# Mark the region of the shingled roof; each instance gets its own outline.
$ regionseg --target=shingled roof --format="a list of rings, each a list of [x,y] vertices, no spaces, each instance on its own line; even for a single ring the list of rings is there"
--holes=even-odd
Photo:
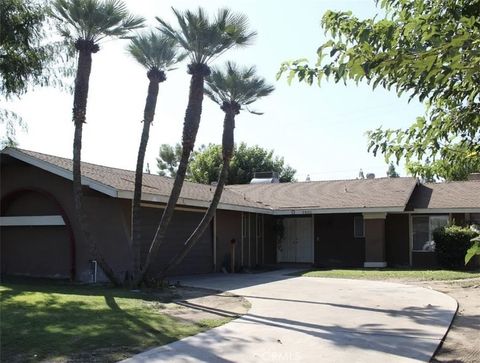
[[[406,210],[426,211],[431,210],[480,210],[480,181],[419,184],[415,178],[386,178],[351,180],[317,181],[292,183],[232,185],[225,187],[218,209],[237,210],[262,213],[281,214],[385,212],[400,212]],[[114,168],[82,162],[82,183],[111,196],[130,199],[133,197],[135,171]],[[6,148],[2,153],[52,172],[68,179],[72,179],[72,163],[70,159],[20,149]],[[142,194],[143,200],[165,203],[168,199],[174,182],[172,178],[151,174],[144,174]],[[214,187],[185,181],[178,204],[207,208],[213,196]]]
[[[97,190],[115,197],[133,198],[135,171],[120,169],[82,162],[82,182]],[[64,158],[26,150],[9,148],[1,152],[26,162],[36,160],[54,167],[51,171],[71,179],[72,163],[71,159]],[[142,200],[166,202],[173,185],[174,179],[167,177],[151,174],[144,174],[142,190]],[[208,205],[212,199],[215,188],[211,186],[185,181],[178,204],[204,207]],[[241,194],[228,190],[224,190],[219,207],[221,209],[237,209],[238,207],[248,210],[268,211],[270,209],[260,204],[244,198]]]
[[[442,183],[427,183],[419,185],[415,190],[409,204],[410,208],[415,209],[427,209],[431,210],[436,209],[447,209],[453,212],[456,209],[480,209],[480,180],[473,181],[446,182]]]
[[[352,180],[318,181],[272,184],[238,185],[228,186],[228,190],[232,190],[241,193],[248,199],[258,202],[275,210],[320,209],[327,211],[342,209],[350,210],[375,209],[389,211],[403,211],[417,182],[415,178],[385,178]]]

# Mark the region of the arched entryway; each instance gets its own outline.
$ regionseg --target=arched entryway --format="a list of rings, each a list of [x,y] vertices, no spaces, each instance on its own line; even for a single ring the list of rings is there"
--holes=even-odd
[[[75,239],[70,221],[60,202],[50,192],[35,188],[23,188],[7,194],[1,200],[1,273],[7,275],[22,275],[40,277],[65,278],[75,279]]]

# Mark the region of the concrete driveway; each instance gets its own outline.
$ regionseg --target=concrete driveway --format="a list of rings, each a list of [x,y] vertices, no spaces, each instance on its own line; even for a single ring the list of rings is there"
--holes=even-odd
[[[248,314],[225,325],[185,339],[141,353],[125,361],[130,363],[147,362],[366,362],[428,362],[446,333],[457,308],[457,302],[447,295],[420,287],[372,281],[297,277],[286,275],[294,271],[281,270],[261,274],[209,275],[190,277],[179,279],[183,285],[229,291],[243,296],[251,302],[252,307]]]

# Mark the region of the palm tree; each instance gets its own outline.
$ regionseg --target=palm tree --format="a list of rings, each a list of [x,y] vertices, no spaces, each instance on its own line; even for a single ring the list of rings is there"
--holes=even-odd
[[[234,139],[235,117],[244,107],[250,112],[256,114],[261,114],[248,109],[248,106],[259,99],[268,95],[274,90],[273,86],[266,84],[265,80],[257,76],[255,67],[249,67],[241,68],[232,62],[226,62],[225,70],[219,69],[213,69],[212,73],[206,80],[207,85],[205,92],[210,99],[219,105],[222,110],[225,114],[224,121],[222,141],[222,156],[223,162],[217,185],[210,206],[198,226],[185,243],[182,249],[166,266],[161,273],[162,279],[168,271],[179,264],[202,236],[209,225],[214,216],[221,197],[228,174],[230,162],[233,156],[234,148]]]
[[[190,155],[193,150],[201,116],[204,90],[204,78],[210,74],[209,63],[234,46],[247,46],[257,33],[247,31],[248,25],[247,18],[243,15],[233,14],[229,9],[220,9],[214,19],[210,20],[203,8],[199,8],[195,11],[187,10],[183,12],[173,9],[174,14],[178,22],[179,28],[175,29],[165,21],[157,17],[160,24],[159,29],[170,38],[175,39],[188,54],[190,62],[188,66],[188,72],[191,76],[188,104],[186,110],[182,138],[182,153],[175,179],[169,199],[152,242],[141,273],[136,281],[138,285],[145,276],[156,253],[166,237],[166,231],[171,219],[183,185]]]
[[[81,179],[81,161],[82,131],[83,125],[86,121],[86,113],[89,83],[92,61],[92,54],[99,51],[99,42],[108,37],[125,38],[131,30],[142,27],[144,18],[135,17],[128,12],[124,3],[118,0],[55,0],[52,5],[52,16],[58,21],[57,28],[68,42],[73,42],[75,49],[78,53],[78,62],[74,88],[73,119],[75,127],[73,146],[73,191],[75,208],[81,232],[89,246],[91,258],[96,259],[106,274],[114,283],[118,284],[113,272],[108,266],[105,261],[98,253],[95,242],[89,232],[86,213],[84,209]]]
[[[150,127],[154,117],[160,83],[166,80],[166,71],[171,70],[174,65],[183,59],[185,55],[178,52],[177,44],[175,40],[159,33],[153,32],[148,33],[150,34],[140,35],[132,39],[128,47],[128,51],[137,61],[141,65],[148,70],[147,75],[149,81],[148,92],[145,105],[143,121],[143,128],[138,153],[135,178],[134,195],[132,209],[132,246],[134,258],[134,272],[135,276],[139,273],[141,262],[140,240],[141,238],[140,221],[142,180],[145,154],[149,136]]]

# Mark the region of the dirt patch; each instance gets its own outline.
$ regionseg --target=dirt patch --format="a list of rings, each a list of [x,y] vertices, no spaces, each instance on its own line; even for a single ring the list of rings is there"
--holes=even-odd
[[[212,290],[187,287],[175,287],[175,300],[169,304],[160,304],[159,308],[166,314],[181,319],[197,323],[202,323],[208,320],[213,320],[234,319],[246,313],[251,307],[250,303],[245,298],[230,293],[220,292],[216,292]],[[150,303],[155,305],[155,302]]]
[[[480,278],[471,279],[450,281],[416,281],[406,280],[396,281],[408,284],[412,284],[426,288],[430,288],[447,294],[456,299],[459,305],[458,311],[450,330],[447,335],[442,345],[430,362],[437,363],[461,363],[475,363],[480,361]]]
[[[138,294],[145,295],[145,305],[156,310],[161,313],[190,324],[201,326],[205,330],[222,325],[248,312],[251,306],[245,298],[229,293],[223,293],[207,289],[184,287],[171,287],[161,290],[138,291]],[[117,362],[154,347],[118,346],[112,347],[103,347],[75,353],[68,356],[60,356],[40,361],[44,363],[94,363]],[[15,362],[38,361],[33,357],[19,357]]]

